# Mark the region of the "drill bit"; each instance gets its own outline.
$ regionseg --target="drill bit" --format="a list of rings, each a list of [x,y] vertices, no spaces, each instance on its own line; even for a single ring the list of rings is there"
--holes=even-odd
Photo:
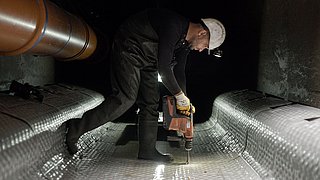
[[[191,151],[187,150],[187,159],[186,164],[189,164],[190,162],[190,152]]]

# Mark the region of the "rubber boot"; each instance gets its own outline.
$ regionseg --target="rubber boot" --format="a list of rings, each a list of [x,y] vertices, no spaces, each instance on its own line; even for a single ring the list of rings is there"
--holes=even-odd
[[[71,119],[66,122],[67,133],[66,134],[66,141],[67,149],[70,155],[76,154],[76,153],[78,150],[77,143],[80,137],[76,134],[75,130],[76,124],[82,119],[78,118],[73,118],[75,119]]]
[[[158,129],[158,122],[156,121],[142,121],[144,122],[139,122],[138,132],[139,144],[139,148],[138,159],[150,160],[164,162],[171,162],[174,160],[171,154],[163,154],[159,152],[156,148],[157,135]]]

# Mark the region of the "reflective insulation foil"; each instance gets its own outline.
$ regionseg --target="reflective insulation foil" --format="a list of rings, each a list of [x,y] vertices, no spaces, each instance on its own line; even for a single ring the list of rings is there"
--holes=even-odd
[[[81,117],[84,112],[100,104],[105,99],[102,95],[93,91],[79,87],[62,84],[57,84],[34,88],[43,96],[42,102],[35,97],[30,95],[29,98],[13,95],[10,93],[0,93],[0,138],[1,142],[0,151],[0,179],[8,179],[12,180],[23,179],[43,179],[41,168],[46,166],[47,161],[56,160],[62,152],[64,155],[66,151],[65,144],[65,133],[66,129],[63,123],[71,118]],[[63,164],[58,168],[64,169]]]
[[[1,168],[0,179],[60,179],[71,180],[144,179],[148,180],[155,179],[177,179],[181,180],[198,179],[244,180],[277,179],[293,180],[298,179],[315,180],[320,178],[319,164],[320,143],[319,139],[320,113],[319,109],[287,101],[266,95],[259,92],[246,90],[234,91],[222,94],[215,99],[211,117],[203,123],[194,123],[194,129],[193,148],[190,152],[190,163],[186,164],[187,156],[183,139],[176,141],[168,141],[168,136],[172,135],[161,126],[163,122],[159,121],[157,148],[161,153],[171,153],[175,159],[172,163],[164,163],[137,159],[138,150],[137,125],[134,119],[130,122],[109,122],[83,135],[78,142],[79,152],[72,156],[67,153],[64,140],[65,136],[65,127],[63,123],[66,119],[80,115],[89,108],[85,108],[87,104],[91,108],[100,103],[103,98],[97,94],[88,90],[81,89],[69,94],[70,101],[60,98],[50,101],[50,107],[61,112],[60,116],[53,110],[43,110],[37,114],[30,102],[13,97],[0,96],[7,101],[1,101],[1,134],[1,145],[0,158]],[[61,96],[74,89],[55,86]],[[10,112],[10,107],[18,109]],[[10,101],[11,97],[16,99]]]

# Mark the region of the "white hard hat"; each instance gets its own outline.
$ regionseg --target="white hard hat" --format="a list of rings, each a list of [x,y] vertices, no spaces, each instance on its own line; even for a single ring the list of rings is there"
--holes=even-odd
[[[218,47],[224,42],[226,34],[225,29],[222,23],[216,19],[210,18],[203,18],[205,19],[201,19],[206,26],[207,26],[210,32],[210,38],[208,50],[212,50]]]

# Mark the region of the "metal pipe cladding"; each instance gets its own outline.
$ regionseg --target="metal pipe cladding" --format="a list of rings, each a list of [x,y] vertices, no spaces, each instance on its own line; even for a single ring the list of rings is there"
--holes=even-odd
[[[51,56],[63,61],[82,59],[85,59],[91,56],[95,51],[97,44],[97,38],[95,33],[88,24],[78,17],[67,12],[48,0],[8,0],[4,1],[0,1],[0,55],[7,56],[12,56],[26,53],[27,54]]]

